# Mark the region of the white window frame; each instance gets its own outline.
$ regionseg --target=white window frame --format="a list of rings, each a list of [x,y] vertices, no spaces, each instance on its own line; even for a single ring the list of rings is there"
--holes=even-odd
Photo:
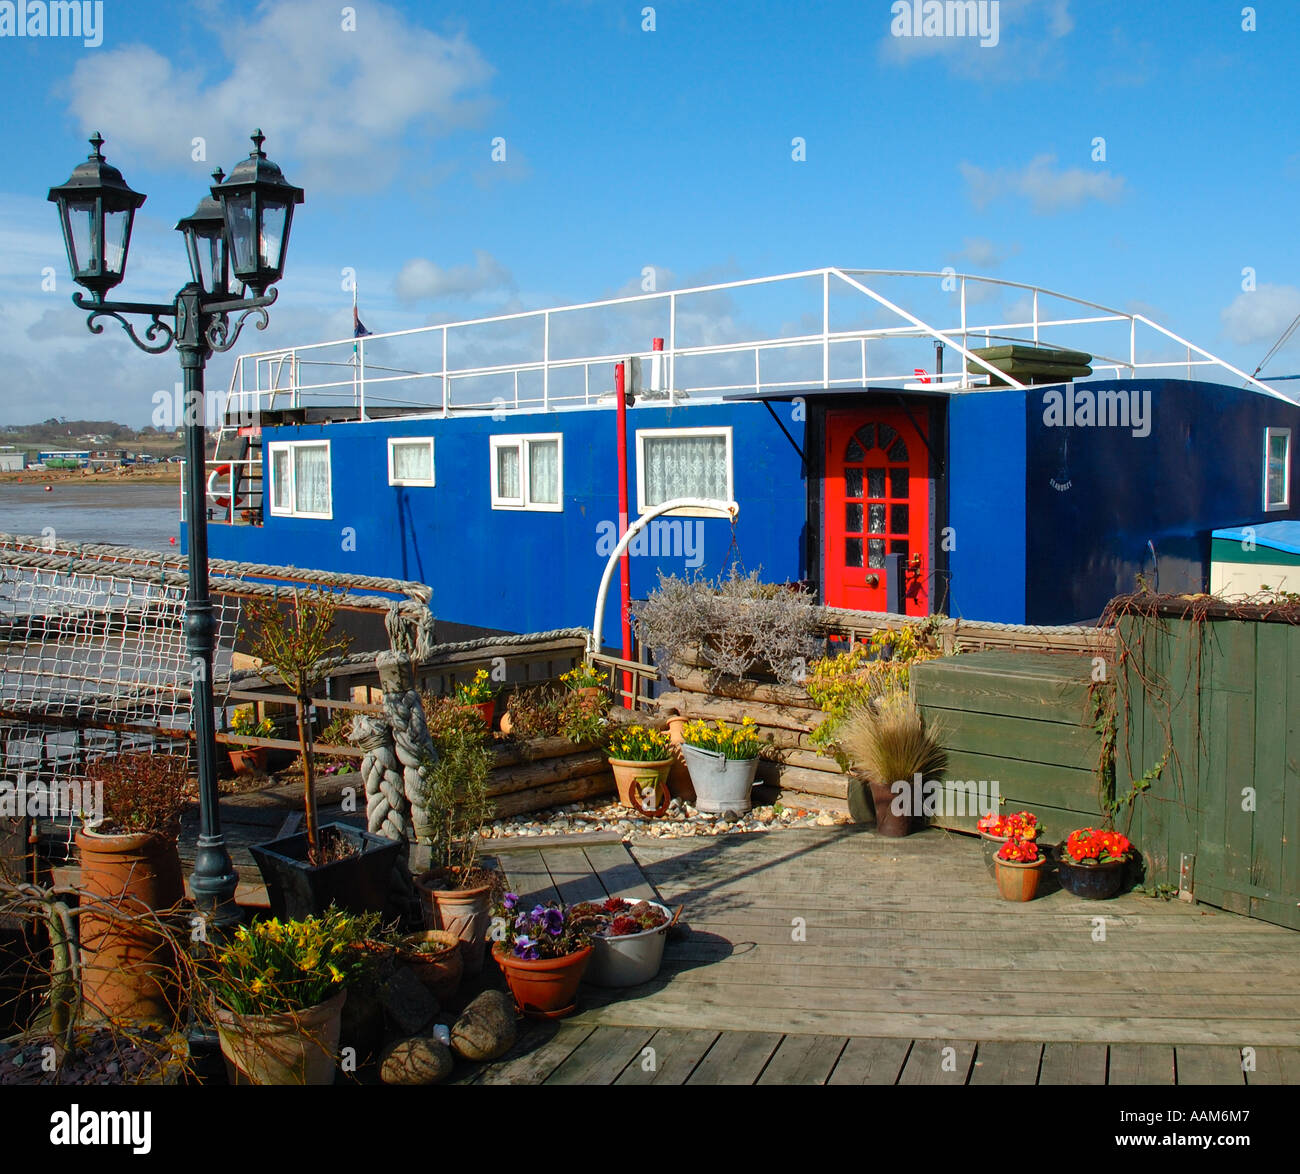
[[[653,429],[637,429],[636,434],[636,482],[638,515],[643,514],[651,507],[647,505],[645,491],[645,468],[646,464],[645,441],[649,439],[672,438],[692,436],[722,436],[725,442],[726,501],[735,500],[734,485],[733,430],[731,426],[697,427]],[[670,511],[671,516],[694,517],[709,517],[713,515],[694,509],[680,509]]]
[[[541,434],[508,434],[491,436],[489,450],[491,508],[499,510],[516,510],[546,512],[562,512],[564,496],[564,438],[562,433],[545,433]],[[539,442],[557,442],[557,501],[553,503],[531,501],[530,495],[530,453],[532,444]],[[498,473],[499,469],[498,452],[504,448],[514,448],[519,455],[520,497],[504,498],[499,491]]]
[[[387,444],[388,458],[388,482],[390,486],[434,487],[436,479],[435,446],[433,437],[390,437]],[[430,475],[429,479],[404,479],[395,477],[394,450],[395,445],[410,445],[422,443],[427,445],[429,453]]]
[[[1291,483],[1291,429],[1287,427],[1266,427],[1265,432],[1263,468],[1263,485],[1264,511],[1272,512],[1290,509]],[[1271,441],[1276,436],[1286,437],[1286,455],[1283,472],[1283,500],[1279,502],[1269,502],[1269,464]]]
[[[264,466],[267,492],[266,499],[269,514],[277,516],[329,520],[333,518],[332,507],[333,500],[332,483],[332,457],[329,439],[320,440],[282,441],[267,444]],[[296,464],[292,450],[305,447],[324,448],[330,477],[330,513],[314,513],[297,510],[294,506],[296,499],[296,488],[294,482]],[[281,450],[289,452],[289,508],[276,508],[274,453]]]

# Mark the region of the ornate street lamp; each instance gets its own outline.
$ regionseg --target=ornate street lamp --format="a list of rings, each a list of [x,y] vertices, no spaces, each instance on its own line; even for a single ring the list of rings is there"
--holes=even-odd
[[[210,196],[176,226],[184,235],[193,278],[170,304],[108,302],[104,296],[123,280],[135,212],[145,201],[104,158],[100,149],[104,140],[97,132],[90,141],[95,151],[64,184],[50,189],[48,199],[57,204],[73,279],[91,294],[73,293],[73,304],[88,311],[87,326],[93,334],[103,333],[99,318],[116,318],[138,348],[160,354],[175,344],[183,370],[189,536],[186,629],[191,672],[200,805],[200,829],[191,886],[198,907],[221,929],[240,920],[234,898],[238,879],[220,828],[212,675],[214,625],[209,591],[206,518],[204,372],[211,353],[231,350],[250,315],[261,330],[269,324],[266,309],[277,297],[271,286],[282,276],[293,207],[303,202],[303,191],[287,183],[278,167],[261,150],[264,137],[259,129],[253,133],[254,150],[226,180],[218,170]],[[139,314],[151,319],[140,338],[126,316]],[[241,283],[253,296],[236,297],[231,282]]]

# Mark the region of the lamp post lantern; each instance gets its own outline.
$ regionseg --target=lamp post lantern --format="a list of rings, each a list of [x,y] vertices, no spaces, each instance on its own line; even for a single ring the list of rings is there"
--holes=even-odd
[[[119,171],[102,156],[103,138],[97,133],[90,139],[93,151],[64,184],[50,189],[48,199],[57,204],[73,280],[91,294],[73,293],[74,305],[88,311],[87,325],[92,333],[103,333],[102,317],[117,319],[137,348],[157,355],[176,345],[183,373],[186,455],[185,488],[189,519],[188,581],[186,623],[199,794],[200,826],[191,886],[197,906],[220,930],[240,919],[234,898],[238,879],[220,827],[212,675],[214,625],[209,590],[206,522],[204,372],[211,353],[231,350],[250,316],[260,330],[268,324],[266,308],[277,299],[272,286],[282,277],[293,207],[303,202],[303,192],[285,181],[280,169],[261,150],[264,137],[259,129],[253,135],[254,150],[227,178],[217,171],[211,191],[191,214],[175,226],[184,235],[193,280],[180,289],[172,304],[109,302],[104,296],[123,280],[135,212],[147,198],[129,188]],[[139,336],[127,315],[142,315],[151,320]],[[243,284],[246,296],[236,296],[232,284]]]

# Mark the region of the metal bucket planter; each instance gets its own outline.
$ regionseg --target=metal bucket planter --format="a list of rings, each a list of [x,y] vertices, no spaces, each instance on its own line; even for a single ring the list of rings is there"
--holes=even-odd
[[[661,966],[668,931],[672,916],[671,911],[655,901],[648,904],[658,909],[669,919],[664,925],[635,934],[612,937],[595,937],[592,942],[593,954],[586,976],[586,981],[598,986],[613,988],[632,987],[651,980],[657,975]]]
[[[690,772],[691,781],[696,794],[696,807],[701,812],[718,814],[730,811],[738,813],[749,811],[752,806],[751,795],[759,759],[729,760],[720,752],[709,750],[683,743],[681,749]]]

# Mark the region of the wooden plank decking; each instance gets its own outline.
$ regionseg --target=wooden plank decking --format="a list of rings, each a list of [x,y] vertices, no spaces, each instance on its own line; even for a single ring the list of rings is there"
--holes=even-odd
[[[562,1024],[530,1025],[510,1057],[466,1077],[491,1083],[848,1083],[1239,1084],[1300,1082],[1300,934],[1211,908],[1128,895],[1106,902],[1083,902],[1058,889],[1024,905],[1002,902],[987,874],[977,840],[936,830],[893,841],[863,831],[808,829],[754,835],[636,842],[633,855],[616,843],[503,850],[500,859],[513,885],[535,899],[614,892],[685,905],[684,926],[667,944],[663,969],[656,981],[625,992],[583,988],[579,1014]],[[654,1066],[644,1070],[646,1048],[653,1048]]]

